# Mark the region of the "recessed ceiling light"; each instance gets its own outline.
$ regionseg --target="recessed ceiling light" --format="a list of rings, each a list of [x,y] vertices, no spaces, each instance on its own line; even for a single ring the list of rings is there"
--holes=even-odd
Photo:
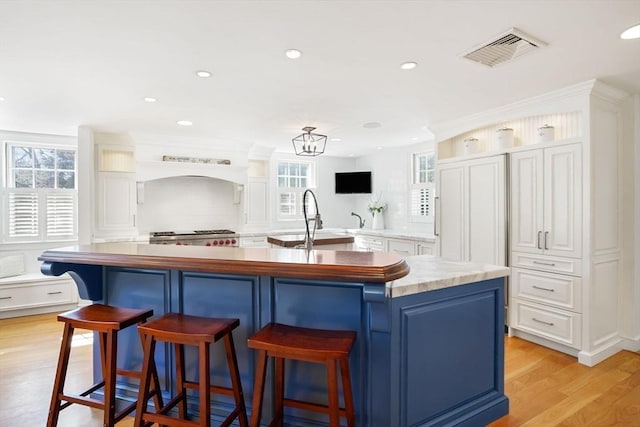
[[[5,100],[5,98],[4,97],[0,97],[0,102],[4,102]]]
[[[620,36],[623,39],[636,39],[640,38],[640,24],[637,24],[625,30]]]
[[[365,128],[374,129],[372,128],[377,128],[381,127],[381,123],[377,122],[366,122],[368,123],[364,123],[363,126]]]
[[[382,146],[378,146],[376,147],[378,150],[382,150],[384,148]]]
[[[416,68],[418,64],[415,62],[405,62],[401,64],[400,68],[403,70],[411,70]]]
[[[335,142],[341,142],[342,140],[341,138],[333,137],[335,138],[331,138],[330,141]]]
[[[192,126],[193,123],[191,121],[185,120],[184,120],[177,121],[177,124],[183,126]]]
[[[301,57],[302,56],[302,52],[300,50],[296,49],[288,49],[285,51],[285,55],[290,59],[297,59]]]
[[[200,70],[195,72],[198,77],[204,78],[208,78],[212,76],[212,73],[208,71],[204,70]]]
[[[153,103],[157,101],[157,99],[153,97],[146,97],[145,96],[144,101],[149,103]]]

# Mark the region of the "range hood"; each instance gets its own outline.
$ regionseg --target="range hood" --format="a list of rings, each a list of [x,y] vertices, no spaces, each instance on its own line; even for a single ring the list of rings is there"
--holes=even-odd
[[[136,161],[136,181],[142,182],[165,178],[185,176],[198,176],[224,180],[239,184],[247,184],[247,172],[248,168],[245,166],[236,166],[228,164],[209,164],[182,162],[160,161]]]

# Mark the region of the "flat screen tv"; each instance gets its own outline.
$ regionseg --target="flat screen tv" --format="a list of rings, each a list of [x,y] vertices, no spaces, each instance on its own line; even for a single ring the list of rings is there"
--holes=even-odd
[[[372,191],[371,171],[360,171],[358,172],[335,172],[335,194],[370,194]]]

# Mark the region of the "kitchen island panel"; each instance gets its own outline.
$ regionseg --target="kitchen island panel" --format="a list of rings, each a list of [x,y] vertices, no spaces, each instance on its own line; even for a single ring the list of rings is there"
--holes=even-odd
[[[356,332],[356,340],[349,356],[352,386],[354,391],[354,404],[358,418],[365,413],[361,395],[357,390],[364,390],[368,367],[364,362],[366,353],[365,344],[368,336],[367,327],[366,305],[362,297],[362,284],[284,279],[276,277],[273,281],[273,300],[275,304],[271,321],[303,327],[336,330],[351,330]],[[322,364],[293,361],[286,361],[287,376],[285,386],[289,398],[327,404],[328,388],[326,367]],[[284,408],[288,418],[296,421],[302,426],[312,420],[322,424],[328,421],[326,415],[289,408]],[[339,392],[340,405],[344,405],[342,387]]]

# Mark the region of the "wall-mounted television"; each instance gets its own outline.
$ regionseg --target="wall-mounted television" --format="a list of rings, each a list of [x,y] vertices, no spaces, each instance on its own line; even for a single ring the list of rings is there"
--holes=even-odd
[[[335,172],[335,194],[370,194],[372,190],[371,171],[359,171],[355,172]]]

